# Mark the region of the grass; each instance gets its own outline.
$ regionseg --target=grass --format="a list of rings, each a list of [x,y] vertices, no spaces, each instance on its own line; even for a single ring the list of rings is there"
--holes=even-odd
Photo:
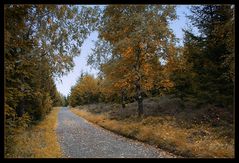
[[[161,114],[157,114],[151,110],[147,112],[147,107],[145,107],[147,114],[149,114],[141,118],[135,117],[132,111],[135,104],[129,104],[126,109],[128,110],[119,111],[120,105],[114,109],[110,110],[108,107],[113,104],[99,104],[101,106],[93,105],[88,105],[77,108],[71,108],[72,112],[106,129],[130,138],[139,140],[166,150],[175,154],[185,157],[208,158],[234,158],[234,137],[225,137],[225,133],[229,131],[223,126],[212,126],[211,123],[191,123],[191,121],[185,120],[186,112],[190,115],[190,111],[186,110],[180,112],[174,111],[169,114],[170,109],[166,110],[163,105],[159,106],[152,104],[156,99],[151,99],[146,102],[146,106],[154,107],[161,110]],[[105,110],[101,105],[105,105],[106,109]],[[190,119],[195,119],[195,115]],[[103,110],[100,113],[99,108]],[[126,115],[124,114],[131,114],[132,115]],[[167,112],[168,114],[163,114]],[[165,109],[165,112],[162,110]],[[165,100],[163,100],[164,104]],[[173,108],[172,103],[171,106]],[[202,112],[198,112],[198,114]]]
[[[58,158],[62,157],[62,153],[60,147],[60,146],[57,140],[57,136],[55,131],[57,127],[57,119],[59,110],[60,109],[56,107],[47,115],[45,119],[38,124],[15,136],[14,139],[15,145],[14,143],[14,148],[13,153],[9,154],[6,158]]]

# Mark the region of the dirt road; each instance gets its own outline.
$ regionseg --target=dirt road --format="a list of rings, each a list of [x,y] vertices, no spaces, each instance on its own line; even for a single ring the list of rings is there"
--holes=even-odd
[[[60,144],[65,157],[76,158],[171,158],[175,156],[164,151],[149,145],[133,140],[120,136],[91,123],[69,111],[67,107],[63,107],[59,113],[57,133]]]

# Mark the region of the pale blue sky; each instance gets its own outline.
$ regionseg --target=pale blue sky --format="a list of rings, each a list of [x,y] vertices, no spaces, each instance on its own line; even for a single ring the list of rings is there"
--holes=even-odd
[[[75,67],[74,68],[71,72],[61,78],[61,82],[59,79],[55,80],[56,86],[59,92],[65,96],[67,96],[70,92],[71,87],[75,84],[80,75],[81,71],[96,75],[98,71],[94,69],[91,69],[90,66],[87,66],[87,56],[91,53],[91,49],[94,45],[93,40],[96,40],[97,38],[98,33],[97,32],[93,32],[85,41],[83,44],[80,56],[74,58]],[[186,17],[185,18],[185,13],[188,14],[189,12],[188,5],[177,5],[176,11],[178,16],[178,19],[174,21],[170,24],[170,26],[176,36],[180,41],[180,45],[182,45],[183,38],[183,34],[182,29],[187,27],[188,21]]]

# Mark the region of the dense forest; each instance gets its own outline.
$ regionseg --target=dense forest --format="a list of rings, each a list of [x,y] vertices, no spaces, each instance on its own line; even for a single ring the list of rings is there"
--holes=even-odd
[[[94,103],[101,101],[106,102],[121,102],[123,108],[125,103],[137,100],[138,104],[138,115],[143,114],[143,99],[148,97],[157,96],[164,94],[171,94],[181,99],[182,103],[182,108],[185,101],[193,101],[198,108],[206,104],[210,104],[225,108],[232,111],[233,107],[234,75],[234,8],[230,5],[209,5],[205,6],[194,6],[190,8],[193,14],[188,16],[193,26],[199,29],[200,34],[195,36],[190,29],[184,29],[184,46],[180,47],[176,46],[176,39],[169,27],[169,20],[176,19],[175,7],[171,6],[110,6],[106,8],[100,20],[99,33],[99,37],[92,54],[88,57],[88,64],[100,69],[100,75],[96,78],[87,74],[81,74],[77,84],[72,88],[68,103],[72,106]],[[164,59],[164,63],[160,62]]]
[[[93,6],[89,7],[72,5],[4,5],[4,74],[5,82],[4,95],[5,153],[10,153],[14,144],[13,138],[16,134],[42,120],[51,111],[53,106],[76,106],[101,103],[119,103],[123,109],[127,109],[127,103],[137,102],[137,110],[136,114],[140,117],[144,115],[144,99],[151,97],[159,97],[167,95],[171,97],[180,99],[180,108],[184,110],[188,102],[193,103],[196,109],[210,105],[221,108],[233,114],[234,104],[235,60],[235,7],[231,5],[199,5],[190,7],[191,14],[187,16],[192,28],[197,28],[199,33],[195,34],[191,28],[184,29],[184,38],[182,47],[177,45],[178,40],[169,26],[169,22],[175,20],[177,16],[174,5],[121,5]],[[74,66],[73,58],[79,55],[83,41],[94,31],[98,31],[99,35],[94,48],[88,58],[88,64],[100,71],[97,77],[87,73],[79,74],[79,79],[72,88],[69,96],[65,97],[57,90],[54,80],[61,77],[71,71]]]
[[[63,5],[4,5],[4,51],[5,91],[4,89],[5,97],[5,150],[9,151],[13,143],[12,137],[22,128],[25,128],[32,123],[41,120],[51,110],[53,106],[60,106],[64,105],[64,97],[57,90],[54,82],[54,78],[64,75],[71,70],[74,65],[73,61],[73,57],[79,54],[80,47],[89,32],[93,30],[92,22],[96,21],[97,14],[94,9],[82,7],[79,12],[77,7]],[[70,40],[75,41],[73,44]]]

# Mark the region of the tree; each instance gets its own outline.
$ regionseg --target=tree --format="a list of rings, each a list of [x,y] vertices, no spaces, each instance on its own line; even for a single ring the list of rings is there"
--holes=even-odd
[[[233,102],[234,72],[233,68],[234,62],[234,34],[233,26],[234,22],[233,11],[233,6],[229,5],[205,5],[201,6],[193,6],[191,9],[192,14],[189,18],[194,26],[199,29],[200,34],[198,37],[188,30],[185,31],[184,48],[185,68],[187,72],[182,79],[184,83],[188,80],[188,87],[175,88],[180,91],[186,93],[182,96],[186,97],[190,96],[197,100],[197,104],[212,104],[223,107],[228,107],[232,106]],[[177,82],[178,78],[176,76],[176,86],[180,86],[180,82]]]
[[[15,132],[14,128],[25,126],[18,122],[27,116],[34,121],[43,118],[51,110],[52,105],[56,105],[57,91],[53,79],[62,75],[70,71],[74,65],[73,62],[73,57],[79,55],[80,46],[91,31],[95,28],[98,15],[98,8],[63,5],[27,5],[9,4],[4,6],[4,59],[5,95],[5,115],[7,144],[6,147],[6,151],[11,148],[11,139],[7,139]],[[29,122],[28,120],[24,122]]]
[[[69,99],[69,101],[70,105],[74,107],[75,106],[85,104],[95,103],[99,101],[100,88],[98,84],[98,80],[93,77],[92,75],[86,74],[85,75],[81,75],[78,81],[75,86],[72,87],[71,92]]]
[[[34,92],[42,93],[45,91],[51,90],[51,95],[54,96],[54,90],[51,89],[53,82],[46,82],[55,76],[60,76],[69,71],[73,66],[73,57],[79,54],[80,47],[86,37],[94,28],[97,16],[97,8],[72,6],[62,5],[4,5],[5,21],[4,33],[5,39],[4,48],[5,56],[6,90],[6,101],[10,107],[17,108],[18,115],[21,116],[24,112],[24,104],[29,95],[34,95]],[[79,13],[85,15],[85,18],[78,15]]]
[[[145,91],[150,90],[153,86],[153,76],[156,76],[155,70],[160,66],[159,59],[167,56],[168,50],[168,44],[174,40],[174,37],[168,25],[168,21],[176,18],[174,6],[167,5],[108,5],[103,12],[101,24],[99,28],[99,41],[95,50],[99,54],[96,56],[103,56],[101,62],[100,66],[106,80],[109,81],[110,85],[115,91],[120,92],[126,90],[130,93],[133,92],[138,104],[138,112],[139,116],[143,114],[143,95]],[[111,49],[111,54],[107,53],[106,55],[101,53],[105,50],[103,49]],[[95,61],[94,57],[90,57],[90,62]]]

